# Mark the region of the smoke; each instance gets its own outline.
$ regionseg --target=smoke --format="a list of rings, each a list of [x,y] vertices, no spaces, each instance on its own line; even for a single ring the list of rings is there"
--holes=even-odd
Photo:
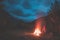
[[[53,4],[54,4],[54,0],[4,0],[2,3],[5,5],[4,10],[10,14],[10,16],[14,17],[16,19],[23,20],[25,22],[31,22],[41,17],[44,17],[48,15],[48,13],[51,9]]]

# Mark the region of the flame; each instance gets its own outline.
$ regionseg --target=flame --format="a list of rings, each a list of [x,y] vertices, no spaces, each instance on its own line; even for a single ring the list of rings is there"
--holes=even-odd
[[[34,33],[36,36],[40,36],[41,32],[39,29],[36,29]]]
[[[41,22],[38,20],[37,19],[35,26],[35,28],[34,35],[39,36],[40,36],[41,32],[42,34],[41,29]]]
[[[25,35],[31,35],[39,37],[43,35],[41,34],[44,34],[46,31],[46,25],[44,24],[43,28],[42,26],[42,22],[45,22],[42,20],[37,20],[35,24],[35,29],[33,33],[25,33]]]

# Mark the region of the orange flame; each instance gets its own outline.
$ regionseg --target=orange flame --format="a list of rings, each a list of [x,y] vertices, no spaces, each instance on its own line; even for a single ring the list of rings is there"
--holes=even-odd
[[[41,32],[39,29],[36,29],[34,33],[36,36],[40,36]]]
[[[41,29],[41,22],[38,20],[37,19],[35,26],[35,28],[34,35],[39,36],[40,36],[41,32],[42,34]]]

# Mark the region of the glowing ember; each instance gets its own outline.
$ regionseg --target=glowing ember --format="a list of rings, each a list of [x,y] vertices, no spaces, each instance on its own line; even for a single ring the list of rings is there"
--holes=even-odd
[[[33,35],[40,36],[41,32],[39,29],[36,29],[34,33],[35,34]]]

